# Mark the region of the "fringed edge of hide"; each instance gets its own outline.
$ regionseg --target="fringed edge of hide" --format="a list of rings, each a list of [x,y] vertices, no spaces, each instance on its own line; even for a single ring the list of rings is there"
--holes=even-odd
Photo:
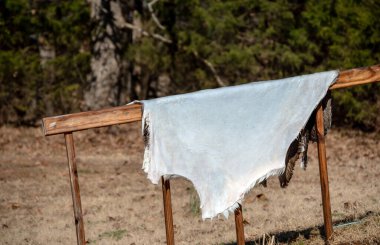
[[[144,155],[142,168],[144,172],[148,174],[148,179],[150,179],[154,184],[158,184],[158,179],[153,177],[150,170],[151,166],[151,148],[150,148],[152,144],[151,143],[152,134],[150,126],[150,115],[144,109],[144,103],[138,99],[127,104],[128,105],[136,104],[140,104],[142,107],[142,118],[141,122],[142,128],[142,132],[144,144]]]
[[[266,174],[259,178],[251,184],[249,186],[241,195],[241,197],[232,205],[226,209],[222,212],[216,215],[217,216],[219,216],[221,213],[227,220],[228,218],[230,213],[234,213],[239,206],[239,204],[241,205],[244,198],[247,193],[251,191],[254,187],[258,185],[265,180],[266,180],[270,177],[274,176],[278,176],[282,174],[285,170],[285,167],[281,168],[272,170]],[[203,220],[208,219],[202,217]]]
[[[143,110],[142,125],[142,132],[144,144],[144,155],[142,168],[145,173],[147,173],[148,177],[154,184],[158,184],[159,178],[154,178],[152,171],[150,171],[152,166],[151,161],[151,154],[152,156],[151,150],[152,130],[151,131],[150,118],[149,113],[144,112]]]
[[[319,103],[323,102],[324,112],[324,119],[325,125],[324,134],[326,135],[331,128],[332,117],[331,113],[332,109],[331,101],[332,101],[331,93],[328,91],[324,96],[319,102],[313,111],[308,120],[305,124],[296,138],[297,142],[299,140],[303,142],[298,145],[297,153],[297,157],[295,162],[299,160],[300,155],[302,155],[300,163],[300,167],[304,170],[306,170],[308,160],[307,158],[308,144],[311,139],[310,132],[306,131],[307,124],[310,120],[310,118],[314,116],[314,111],[317,107]],[[239,208],[239,204],[241,204],[246,194],[251,191],[254,187],[265,181],[270,177],[275,176],[280,176],[284,174],[287,166],[286,162],[289,159],[285,159],[285,166],[282,168],[272,170],[252,183],[243,193],[239,199],[239,200],[222,212],[215,216],[219,216],[221,213],[227,220],[230,213],[234,213],[237,208]],[[334,83],[336,78],[331,82]],[[289,150],[290,144],[288,148]]]

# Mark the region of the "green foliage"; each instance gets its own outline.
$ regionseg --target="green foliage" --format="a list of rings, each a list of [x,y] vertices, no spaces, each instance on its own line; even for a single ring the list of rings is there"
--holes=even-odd
[[[0,52],[0,92],[1,115],[5,121],[13,114],[15,114],[19,117],[23,118],[28,112],[29,105],[33,103],[32,99],[36,97],[37,82],[40,77],[39,67],[36,65],[39,61],[39,57],[36,55],[30,54],[32,55],[24,54],[28,51],[11,51],[4,51]]]
[[[379,94],[380,88],[379,84],[370,84],[368,85],[360,86],[353,89],[348,89],[336,91],[333,92],[333,97],[336,105],[335,110],[335,121],[340,125],[346,124],[361,128],[361,129],[371,131],[378,127],[379,127],[377,120],[379,120],[379,112],[380,108],[379,103]]]
[[[121,240],[126,234],[127,232],[127,230],[123,229],[119,230],[103,232],[103,233],[99,235],[99,239],[107,238],[111,238],[117,241]]]
[[[0,122],[34,123],[35,121],[48,114],[67,113],[74,110],[78,110],[81,97],[81,89],[85,84],[85,78],[89,71],[89,53],[88,49],[89,37],[88,27],[89,19],[89,8],[83,1],[77,0],[51,3],[43,1],[14,0],[0,1]],[[49,58],[43,66],[40,55],[40,46],[53,47],[54,57]]]
[[[333,69],[347,69],[378,64],[380,59],[380,23],[377,18],[380,14],[380,3],[374,0],[360,1],[327,0],[319,1],[314,0],[302,1],[281,0],[273,1],[264,0],[256,1],[223,1],[219,0],[205,1],[187,0],[189,1],[175,1],[175,14],[174,35],[178,50],[174,55],[175,65],[176,92],[201,89],[219,86],[211,70],[201,60],[206,60],[213,64],[219,76],[229,85],[244,83],[252,81],[285,77]],[[380,85],[374,85],[358,87],[332,93],[335,99],[335,118],[338,123],[351,124],[366,129],[375,128],[379,109],[379,99]],[[163,24],[167,16],[161,16]],[[163,0],[162,8],[166,7]],[[158,7],[158,12],[164,11]]]
[[[106,231],[98,235],[97,239],[91,240],[93,239],[88,239],[90,240],[85,243],[91,244],[95,244],[99,243],[102,244],[105,242],[102,240],[109,240],[120,241],[128,233],[126,229],[116,229],[118,230]]]
[[[231,1],[223,0],[202,1],[198,0],[161,0],[154,4],[153,9],[158,19],[165,29],[159,28],[147,8],[145,1],[135,1],[142,9],[134,11],[134,18],[141,20],[141,28],[148,32],[158,34],[171,40],[172,44],[164,43],[149,36],[134,39],[132,44],[123,47],[121,57],[133,67],[139,67],[141,75],[157,81],[162,74],[169,75],[171,81],[168,93],[180,93],[221,86],[218,77],[227,85],[231,85],[266,79],[273,79],[333,69],[346,69],[377,64],[380,59],[380,2],[375,0],[351,1],[338,0],[332,1],[260,0],[256,1],[240,0]],[[7,0],[0,3],[0,121],[29,121],[50,113],[58,114],[77,110],[83,98],[83,91],[88,84],[86,78],[90,71],[90,35],[95,27],[90,25],[89,7],[84,1],[78,0],[55,2],[47,1]],[[373,84],[339,91],[333,93],[336,105],[335,118],[338,123],[350,124],[367,129],[372,129],[377,126],[376,120],[378,116],[380,85]],[[54,47],[55,57],[42,67],[39,51],[41,44]]]
[[[377,17],[380,13],[380,3],[377,1],[345,1],[341,0],[332,2],[328,1],[310,1],[307,6],[307,11],[303,15],[309,30],[313,30],[310,34],[309,40],[312,40],[321,47],[320,52],[315,54],[319,62],[314,66],[319,70],[334,69],[338,68],[343,69],[348,69],[354,67],[368,66],[379,63],[380,57],[380,24]],[[361,86],[350,89],[337,91],[332,94],[338,107],[335,110],[339,123],[350,123],[363,129],[370,130],[376,128],[376,120],[378,120],[380,86],[376,84],[365,86]],[[330,14],[322,17],[323,12]]]
[[[197,192],[194,187],[191,187],[189,191],[190,196],[189,207],[190,205],[190,210],[193,215],[197,216],[201,213],[200,204],[200,200]]]

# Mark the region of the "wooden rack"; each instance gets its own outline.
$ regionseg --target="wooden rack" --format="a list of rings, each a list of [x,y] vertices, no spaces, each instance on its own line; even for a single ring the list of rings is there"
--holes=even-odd
[[[74,213],[77,240],[77,244],[82,245],[86,244],[83,218],[77,168],[76,164],[75,151],[73,136],[73,132],[94,128],[109,126],[132,122],[141,120],[142,116],[142,107],[138,104],[134,104],[99,110],[83,112],[58,116],[43,118],[42,123],[43,132],[45,136],[60,134],[64,134],[67,154]],[[321,104],[317,108],[316,119],[318,153],[320,176],[323,210],[325,231],[326,239],[329,239],[333,233],[332,224],[327,165],[323,120],[323,110]],[[371,83],[380,81],[380,65],[341,71],[336,81],[330,88],[330,90],[341,88],[346,88],[358,85]],[[174,245],[174,234],[170,187],[170,181],[162,179],[162,186],[167,245]],[[245,244],[242,210],[241,205],[235,212],[235,220],[237,240],[238,245]]]

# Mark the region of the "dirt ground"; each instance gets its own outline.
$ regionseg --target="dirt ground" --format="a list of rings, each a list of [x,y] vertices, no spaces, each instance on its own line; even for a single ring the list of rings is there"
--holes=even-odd
[[[165,236],[161,186],[150,184],[141,168],[143,143],[140,134],[140,124],[119,125],[119,132],[107,133],[103,130],[90,130],[73,134],[76,145],[79,177],[86,234],[88,244],[165,244]],[[76,244],[72,205],[65,148],[63,135],[44,137],[39,128],[22,128],[0,127],[0,244]],[[380,244],[380,134],[364,134],[358,131],[333,129],[327,137],[327,148],[332,214],[335,230],[331,244]],[[243,204],[246,240],[251,244],[262,244],[263,235],[267,241],[273,239],[276,244],[325,244],[321,234],[323,220],[316,147],[313,143],[309,148],[309,160],[308,170],[304,171],[297,167],[293,178],[287,189],[281,189],[276,177],[269,179],[267,188],[260,186],[255,188],[247,195]],[[202,221],[197,204],[196,195],[191,183],[183,179],[176,179],[171,182],[176,244],[234,244],[235,238],[234,217]]]

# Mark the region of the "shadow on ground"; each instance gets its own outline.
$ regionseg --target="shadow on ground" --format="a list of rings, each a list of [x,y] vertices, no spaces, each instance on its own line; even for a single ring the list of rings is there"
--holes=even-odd
[[[321,226],[315,226],[293,231],[283,231],[274,233],[270,233],[266,235],[267,239],[274,236],[275,244],[280,243],[289,243],[296,242],[298,239],[309,240],[318,236],[325,240],[324,228],[321,224]],[[369,211],[359,216],[353,217],[347,217],[343,219],[335,221],[333,224],[334,229],[337,229],[348,226],[362,223],[367,217],[373,216],[380,215],[380,213],[376,213],[371,211]],[[261,237],[254,240],[246,241],[246,245],[252,245],[263,244],[263,238]],[[224,245],[237,245],[237,243],[227,243]],[[264,244],[272,244],[269,242],[265,242]]]

